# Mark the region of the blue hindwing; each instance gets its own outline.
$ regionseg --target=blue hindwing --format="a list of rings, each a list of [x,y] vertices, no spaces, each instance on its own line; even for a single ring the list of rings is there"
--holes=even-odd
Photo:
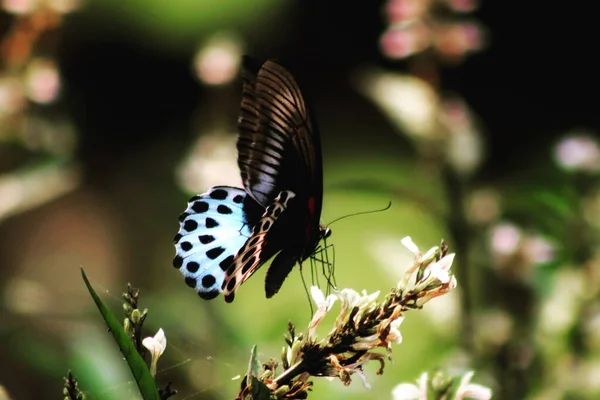
[[[225,271],[231,266],[236,254],[250,236],[251,231],[245,216],[243,206],[247,193],[242,189],[226,186],[217,186],[212,188],[207,192],[191,198],[185,211],[179,218],[180,228],[174,240],[177,253],[172,264],[184,275],[186,284],[196,290],[201,298],[208,300],[216,297],[221,293],[221,289],[225,276]]]

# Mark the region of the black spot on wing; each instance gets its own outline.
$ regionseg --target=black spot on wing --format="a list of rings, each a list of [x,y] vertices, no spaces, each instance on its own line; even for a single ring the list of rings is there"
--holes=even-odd
[[[200,297],[205,300],[210,300],[216,298],[220,293],[220,291],[216,289],[213,290],[205,292],[198,292],[199,297]]]
[[[213,218],[207,217],[205,223],[207,228],[213,228],[219,225],[219,223],[215,220]]]
[[[212,249],[211,249],[206,252],[207,257],[213,260],[220,256],[225,250],[225,248],[221,247],[217,247]]]
[[[236,277],[234,276],[227,282],[226,286],[228,291],[232,291],[233,289],[236,285]]]
[[[216,282],[215,276],[208,274],[202,278],[202,284],[205,288],[209,288],[213,286]]]
[[[211,192],[210,195],[211,198],[219,200],[223,200],[227,198],[228,193],[226,190],[222,189],[216,189]]]
[[[215,239],[215,237],[211,235],[200,235],[199,237],[199,241],[203,244],[208,244],[214,241]]]
[[[196,221],[192,220],[186,220],[183,226],[184,229],[189,232],[193,231],[198,228],[198,224]]]
[[[197,213],[203,213],[207,211],[208,211],[209,207],[208,203],[207,203],[203,201],[196,201],[192,207],[192,211],[193,210]]]
[[[190,273],[195,273],[199,270],[200,266],[198,262],[197,262],[192,261],[187,263],[186,268]]]
[[[254,263],[255,260],[253,259],[246,261],[242,268],[242,274],[246,274],[250,268],[251,268]]]
[[[285,192],[281,192],[279,201],[282,203],[285,203],[288,197],[288,192],[284,191]]]
[[[234,259],[234,255],[230,255],[219,263],[219,267],[224,271],[228,271],[227,270],[232,264]]]
[[[188,213],[184,212],[179,215],[178,220],[179,222],[183,222],[189,215]]]
[[[242,263],[243,261],[244,263],[255,253],[251,252],[247,252],[243,255],[242,259]]]
[[[181,256],[177,255],[176,257],[175,255],[173,262],[173,266],[178,269],[182,266],[183,262],[183,258]]]
[[[235,293],[229,293],[229,294],[224,296],[224,298],[225,302],[229,303],[233,302],[233,301],[235,297]]]
[[[225,205],[219,205],[217,208],[217,212],[221,214],[227,215],[232,213],[232,209]]]
[[[192,277],[185,277],[185,281],[186,285],[190,287],[195,288],[197,283],[196,279]]]
[[[241,195],[237,195],[233,198],[233,202],[237,204],[243,203],[242,202],[244,197]]]
[[[178,233],[178,234],[175,235],[173,240],[174,244],[177,244],[182,237],[182,235]]]
[[[185,241],[180,244],[181,249],[187,252],[188,251],[190,251],[193,247],[193,245],[189,242]]]

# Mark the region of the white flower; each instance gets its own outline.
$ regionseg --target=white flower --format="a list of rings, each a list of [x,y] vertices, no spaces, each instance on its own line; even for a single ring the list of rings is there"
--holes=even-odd
[[[491,399],[492,395],[491,389],[481,385],[469,383],[471,379],[474,374],[474,371],[468,371],[462,378],[460,384],[458,388],[455,396],[455,400],[471,399],[478,400],[487,400]]]
[[[337,298],[335,295],[331,294],[325,298],[322,290],[315,286],[311,286],[311,294],[315,302],[317,309],[315,313],[310,322],[307,334],[309,338],[314,338],[316,328],[328,311],[330,311]]]
[[[400,384],[395,387],[392,391],[392,396],[393,400],[427,400],[427,382],[428,376],[427,372],[424,372],[417,381],[418,385],[405,383]]]
[[[311,294],[313,298],[318,309],[323,309],[329,311],[337,299],[336,295],[331,294],[325,297],[322,291],[316,286],[311,286]]]
[[[361,298],[360,296],[356,305],[360,309],[365,309],[368,307],[376,306],[377,305],[376,301],[381,291],[377,291],[370,294],[367,293],[366,290],[363,290]]]
[[[421,79],[405,75],[374,70],[365,70],[360,72],[355,81],[359,91],[372,101],[380,108],[385,116],[404,134],[416,139],[427,139],[436,138],[438,134],[439,97],[429,84]],[[398,30],[391,30],[392,36],[392,42],[398,43]],[[403,37],[408,38],[405,31]]]
[[[336,321],[336,326],[343,325],[345,322],[350,310],[358,303],[360,297],[359,293],[349,288],[345,288],[340,291],[337,294],[341,304],[341,308],[338,314]]]
[[[398,328],[399,326],[402,322],[404,318],[405,317],[401,316],[394,320],[390,323],[390,327],[388,335],[386,339],[389,342],[391,342],[399,344],[402,342],[402,336]]]
[[[597,141],[593,138],[594,134],[590,132],[573,132],[559,142],[555,149],[555,158],[559,166],[568,171],[581,171],[592,172],[597,171],[600,167],[600,147]]]
[[[455,255],[454,253],[445,256],[440,260],[436,262],[429,266],[431,277],[437,280],[443,284],[449,283],[450,279],[449,270],[452,265]]]
[[[157,333],[154,337],[147,337],[143,339],[142,344],[145,347],[150,351],[152,357],[151,362],[150,371],[153,378],[156,374],[156,368],[158,359],[163,353],[166,348],[167,340],[163,330],[160,328]]]

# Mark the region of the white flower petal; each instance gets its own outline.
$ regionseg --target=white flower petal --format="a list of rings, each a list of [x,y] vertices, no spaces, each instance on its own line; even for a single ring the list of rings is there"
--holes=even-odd
[[[487,400],[491,399],[492,395],[492,390],[484,386],[476,384],[470,384],[465,387],[461,398],[464,399],[483,400]]]
[[[392,391],[392,396],[393,400],[420,400],[420,391],[418,387],[413,384],[404,383],[396,386]]]
[[[427,260],[431,258],[439,251],[439,247],[437,246],[435,246],[431,248],[422,256],[422,260]]]
[[[412,241],[411,237],[407,236],[402,239],[401,238],[401,243],[410,251],[415,255],[420,254],[420,252],[416,244]]]
[[[393,400],[427,400],[427,389],[428,373],[424,372],[417,381],[417,385],[404,383],[396,386],[393,390],[392,393]]]
[[[448,254],[442,258],[442,259],[437,262],[442,270],[447,271],[451,268],[453,261],[455,257],[455,253],[450,253],[452,254]]]
[[[469,383],[474,374],[474,371],[469,371],[464,374],[462,378],[458,389],[457,390],[455,398],[457,400],[469,399],[476,400],[487,400],[491,399],[492,393],[491,389],[488,388],[481,385]]]
[[[161,327],[154,337],[147,337],[143,339],[142,344],[145,347],[152,353],[152,357],[156,358],[160,357],[166,348],[167,340],[163,330]]]
[[[325,298],[323,293],[319,287],[315,286],[311,286],[311,294],[314,300],[317,307],[318,307],[325,302]]]

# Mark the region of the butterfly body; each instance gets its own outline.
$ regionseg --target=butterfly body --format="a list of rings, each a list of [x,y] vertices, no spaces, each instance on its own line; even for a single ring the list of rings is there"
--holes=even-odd
[[[225,269],[206,257],[207,270],[197,269],[192,277],[186,267],[194,255],[176,243],[177,254],[175,266],[181,270],[203,298],[214,298],[219,281],[226,301],[231,303],[239,286],[267,261],[275,255],[266,275],[265,290],[268,298],[277,292],[295,264],[301,263],[314,254],[320,240],[331,232],[320,225],[322,202],[322,163],[319,137],[297,84],[289,72],[275,61],[268,61],[259,67],[246,57],[241,109],[238,121],[238,162],[244,189],[228,188],[226,196],[218,192],[224,203],[210,207],[212,218],[220,217],[218,206],[231,208],[230,219],[221,232],[224,238],[233,238],[235,228],[239,234],[226,245],[219,242],[227,257],[218,260],[231,262]],[[210,287],[210,296],[205,293],[206,286],[200,283],[213,283],[205,275],[213,275],[216,283]],[[199,225],[198,236],[207,234],[209,224]],[[214,189],[225,191],[224,187],[217,187],[199,197],[212,198]],[[183,216],[179,235],[184,236],[184,225],[190,217]],[[228,204],[235,200],[242,201],[235,206]],[[200,257],[207,248],[196,251]],[[180,264],[178,257],[186,261]]]

